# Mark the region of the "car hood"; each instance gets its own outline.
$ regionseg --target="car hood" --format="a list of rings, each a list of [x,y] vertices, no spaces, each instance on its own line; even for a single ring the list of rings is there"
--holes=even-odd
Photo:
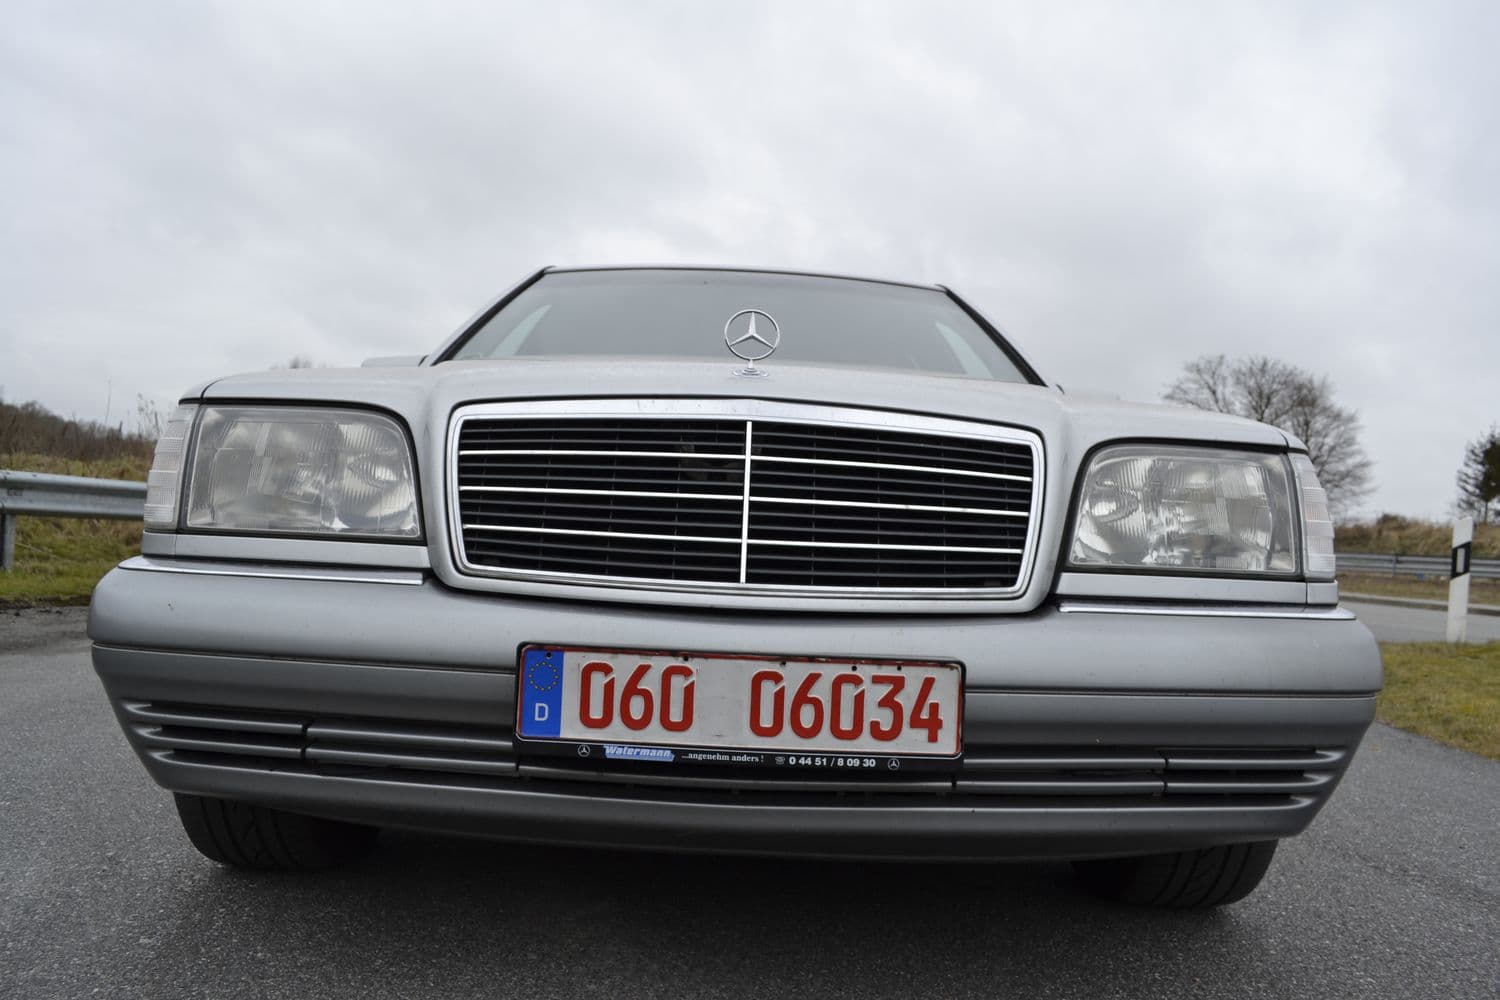
[[[1241,419],[1180,407],[1128,403],[1091,396],[1070,395],[1054,387],[1006,383],[851,367],[766,364],[766,378],[737,377],[730,362],[659,361],[636,358],[530,358],[499,361],[448,362],[430,367],[272,370],[220,379],[185,401],[275,401],[379,407],[406,420],[415,444],[428,555],[437,574],[454,586],[469,585],[457,570],[448,546],[446,455],[450,421],[456,409],[471,403],[610,398],[661,398],[745,400],[852,407],[891,413],[899,426],[899,414],[978,421],[1030,430],[1040,437],[1042,478],[1034,582],[1022,600],[1002,602],[1007,614],[1032,611],[1050,591],[1067,535],[1066,519],[1080,472],[1092,450],[1111,441],[1190,442],[1286,450],[1289,439],[1275,428]],[[647,591],[620,599],[653,600]]]
[[[852,367],[766,364],[766,378],[739,377],[730,363],[621,358],[539,358],[455,362],[412,368],[294,369],[249,373],[216,380],[193,394],[207,400],[279,400],[378,406],[404,417],[420,440],[429,424],[445,424],[451,409],[471,402],[610,397],[745,398],[849,406],[982,421],[1026,428],[1041,434],[1055,463],[1110,440],[1166,440],[1231,443],[1263,447],[1287,447],[1289,438],[1274,427],[1235,417],[1190,408],[1071,395],[1052,387]]]

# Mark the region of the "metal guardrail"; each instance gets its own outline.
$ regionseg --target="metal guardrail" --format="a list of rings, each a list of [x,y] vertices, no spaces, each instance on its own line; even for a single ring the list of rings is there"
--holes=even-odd
[[[146,484],[140,482],[12,471],[0,469],[0,571],[11,570],[14,560],[15,528],[17,516],[73,517],[130,520],[142,520],[147,488]]]
[[[142,518],[147,485],[139,482],[0,470],[0,570],[9,570],[13,564],[16,517],[21,515],[136,520]],[[1336,557],[1339,570],[1403,576],[1424,576],[1447,579],[1451,568],[1449,557],[1339,552]],[[1500,579],[1500,560],[1473,560],[1472,576],[1481,579]]]
[[[1339,572],[1354,571],[1381,575],[1430,577],[1442,579],[1448,579],[1452,567],[1450,557],[1368,553],[1348,553],[1340,552],[1335,555]],[[1473,560],[1471,564],[1472,577],[1479,579],[1500,579],[1500,560]]]

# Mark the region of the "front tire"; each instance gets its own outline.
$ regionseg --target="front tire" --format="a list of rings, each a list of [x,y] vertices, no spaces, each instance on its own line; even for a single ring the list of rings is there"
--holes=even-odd
[[[375,828],[296,814],[252,804],[179,793],[174,795],[181,823],[194,847],[208,859],[231,867],[265,871],[309,871],[332,867],[361,857],[372,848],[378,832]]]
[[[1136,905],[1184,909],[1201,909],[1232,903],[1244,898],[1259,885],[1272,861],[1278,841],[1272,840],[1137,857],[1080,861],[1074,862],[1074,870],[1081,884],[1091,892],[1104,898]]]

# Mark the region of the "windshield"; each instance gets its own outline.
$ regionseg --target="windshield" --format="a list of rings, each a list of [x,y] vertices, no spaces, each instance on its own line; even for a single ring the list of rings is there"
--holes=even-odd
[[[725,346],[725,324],[740,311],[754,310],[774,319],[780,331],[779,348],[761,364],[772,367],[777,363],[843,364],[1023,383],[1029,380],[1000,346],[957,303],[941,291],[869,281],[788,274],[681,269],[550,272],[523,291],[472,334],[450,356],[452,360],[542,356],[649,356],[737,361]]]

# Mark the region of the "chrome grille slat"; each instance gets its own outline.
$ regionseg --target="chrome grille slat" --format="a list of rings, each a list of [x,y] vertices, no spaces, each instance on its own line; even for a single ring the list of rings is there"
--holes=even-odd
[[[846,424],[814,427],[805,423],[774,419],[757,420],[761,430],[761,454],[767,457],[853,460],[880,464],[931,467],[935,464],[955,469],[966,468],[989,472],[1005,471],[1013,474],[1031,476],[1034,470],[1024,458],[996,454],[982,435],[959,436],[928,431],[919,427],[889,426],[877,429]]]
[[[496,543],[470,542],[470,550],[480,557],[490,553],[506,558],[513,565],[527,568],[539,577],[567,581],[608,569],[615,579],[638,580],[643,586],[660,579],[664,558],[669,559],[674,579],[711,583],[738,572],[739,554],[732,546],[710,546],[697,550],[678,544],[669,556],[664,557],[658,548],[631,547],[627,539],[574,539],[570,543],[565,536],[548,536],[553,542],[545,546],[517,535],[493,535]]]
[[[668,451],[633,451],[625,450],[615,451],[599,449],[585,450],[502,449],[494,450],[471,450],[461,449],[458,453],[460,457],[489,456],[539,456],[637,458],[657,458],[680,459],[686,456],[702,459],[738,461],[744,457],[741,453],[715,453]]]
[[[851,469],[822,463],[786,469],[767,467],[772,463],[764,463],[757,457],[756,482],[773,486],[789,485],[795,487],[813,484],[829,489],[876,486],[885,491],[916,490],[931,493],[936,486],[945,492],[989,497],[998,492],[1016,495],[1029,495],[1028,488],[1011,479],[946,478],[950,474],[939,471],[907,473],[905,469],[892,469],[879,466]]]
[[[1030,563],[1041,484],[1041,451],[1034,434],[988,425],[759,401],[587,400],[575,403],[474,405],[454,414],[450,441],[449,482],[454,536],[460,568],[465,574],[642,587],[683,584],[761,594],[1011,597],[1021,593]],[[719,561],[703,549],[739,547]]]
[[[749,499],[751,503],[802,504],[817,506],[837,506],[864,509],[956,513],[1001,517],[1027,518],[1031,515],[1028,511],[1018,511],[1009,509],[977,508],[868,501],[858,501],[758,496],[753,495]]]
[[[619,496],[645,498],[667,498],[711,500],[729,499],[739,502],[743,500],[742,495],[685,493],[681,492],[664,492],[565,488],[467,485],[459,487],[461,492],[523,493],[580,496]]]
[[[643,540],[687,541],[709,543],[728,543],[738,545],[742,542],[740,537],[727,537],[672,535],[599,530],[493,525],[470,525],[466,530],[497,532],[555,534],[600,537],[629,538]]]
[[[878,469],[913,472],[926,474],[970,476],[1029,483],[1033,477],[1009,474],[984,472],[942,467],[843,460],[803,458],[768,456],[762,455],[755,458],[756,462],[777,463],[792,463],[828,467],[842,467],[873,470]]]
[[[824,548],[887,551],[922,551],[1019,555],[1022,550],[1013,548],[902,544],[894,544],[867,542],[856,544],[837,541],[805,541],[758,539],[749,539],[748,544],[752,546],[774,546]]]

